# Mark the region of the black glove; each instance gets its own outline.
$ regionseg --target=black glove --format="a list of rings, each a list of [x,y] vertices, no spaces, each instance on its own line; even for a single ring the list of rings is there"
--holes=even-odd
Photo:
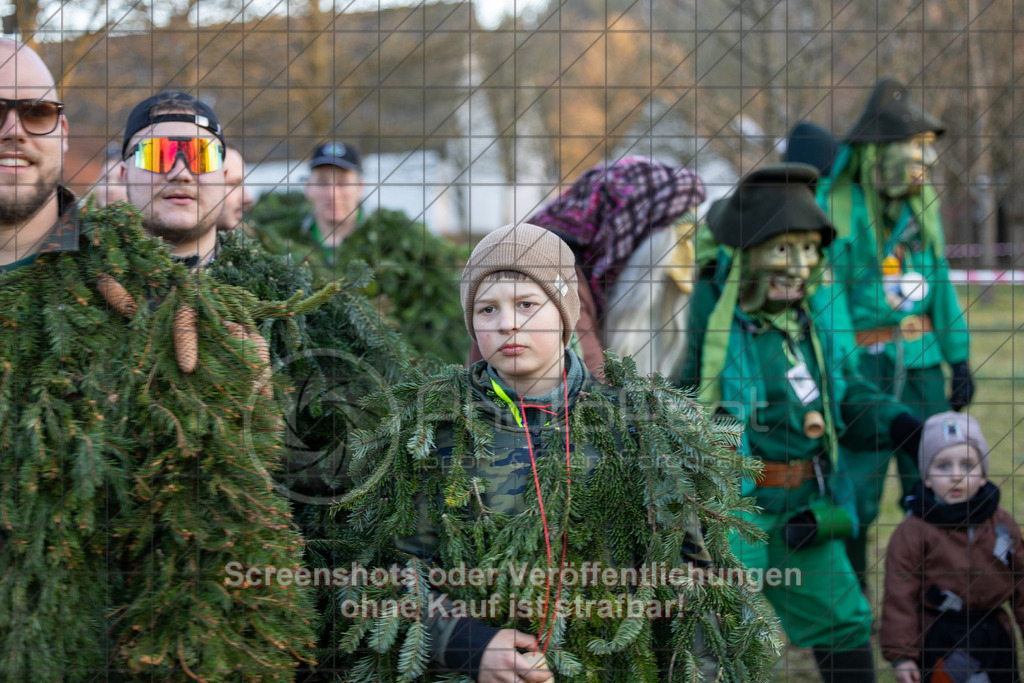
[[[907,412],[897,416],[890,425],[889,434],[893,444],[916,461],[918,457],[918,452],[922,433],[923,421],[913,413]]]
[[[975,389],[968,362],[964,361],[951,365],[952,375],[951,394],[949,398],[949,404],[952,410],[958,412],[970,404],[974,395]]]
[[[794,549],[799,550],[809,546],[815,541],[818,533],[818,524],[811,510],[807,509],[797,513],[788,519],[783,527],[783,537],[786,544]]]

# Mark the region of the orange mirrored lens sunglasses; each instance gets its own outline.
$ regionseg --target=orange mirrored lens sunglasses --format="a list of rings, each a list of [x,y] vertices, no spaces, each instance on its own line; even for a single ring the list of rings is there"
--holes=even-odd
[[[157,173],[166,173],[171,170],[179,157],[183,159],[191,172],[197,175],[222,169],[225,152],[222,144],[216,140],[194,137],[160,137],[141,140],[130,148],[127,153],[134,156],[134,163],[137,168]]]

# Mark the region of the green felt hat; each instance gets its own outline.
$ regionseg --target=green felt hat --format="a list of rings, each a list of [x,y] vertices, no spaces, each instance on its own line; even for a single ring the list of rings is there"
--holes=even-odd
[[[750,173],[741,179],[735,191],[729,196],[713,204],[708,212],[707,221],[712,234],[719,244],[740,249],[756,246],[777,235],[793,231],[819,231],[822,236],[822,246],[828,246],[835,237],[835,229],[815,199],[814,186],[818,179],[818,172],[813,166],[797,163],[783,163],[763,167]]]
[[[926,112],[914,102],[905,85],[894,78],[888,77],[879,80],[858,120],[846,136],[846,143],[851,144],[889,143],[907,139],[926,132],[933,132],[937,135],[942,135],[946,130],[941,121]]]

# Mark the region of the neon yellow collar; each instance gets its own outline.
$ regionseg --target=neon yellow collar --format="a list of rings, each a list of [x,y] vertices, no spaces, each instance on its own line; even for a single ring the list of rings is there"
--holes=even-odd
[[[522,418],[518,407],[512,399],[507,394],[496,380],[492,376],[490,379],[492,388],[498,396],[500,398],[507,404],[518,426],[522,429],[523,425]]]

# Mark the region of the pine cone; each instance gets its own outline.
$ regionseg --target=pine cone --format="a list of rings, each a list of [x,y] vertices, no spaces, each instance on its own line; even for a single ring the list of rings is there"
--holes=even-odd
[[[172,325],[175,356],[180,369],[187,374],[194,372],[198,361],[198,333],[197,328],[198,314],[191,306],[183,305],[175,312]]]
[[[257,331],[253,330],[247,334],[248,340],[252,342],[256,348],[256,352],[264,369],[254,379],[254,387],[260,387],[260,392],[266,398],[273,399],[273,387],[270,381],[271,375],[271,370],[270,365],[271,359],[269,345],[263,336]]]
[[[240,324],[230,321],[224,321],[225,326],[232,337],[243,341],[247,340],[253,344],[257,356],[263,368],[259,374],[253,378],[253,389],[259,389],[261,394],[267,398],[273,398],[273,388],[269,381],[271,374],[269,345],[260,333],[254,330],[248,331]]]
[[[132,318],[138,310],[137,304],[132,296],[118,281],[108,274],[100,273],[97,280],[97,289],[110,307],[126,318]]]
[[[231,336],[236,339],[244,341],[248,336],[243,326],[237,323],[230,321],[225,321],[224,324]]]

